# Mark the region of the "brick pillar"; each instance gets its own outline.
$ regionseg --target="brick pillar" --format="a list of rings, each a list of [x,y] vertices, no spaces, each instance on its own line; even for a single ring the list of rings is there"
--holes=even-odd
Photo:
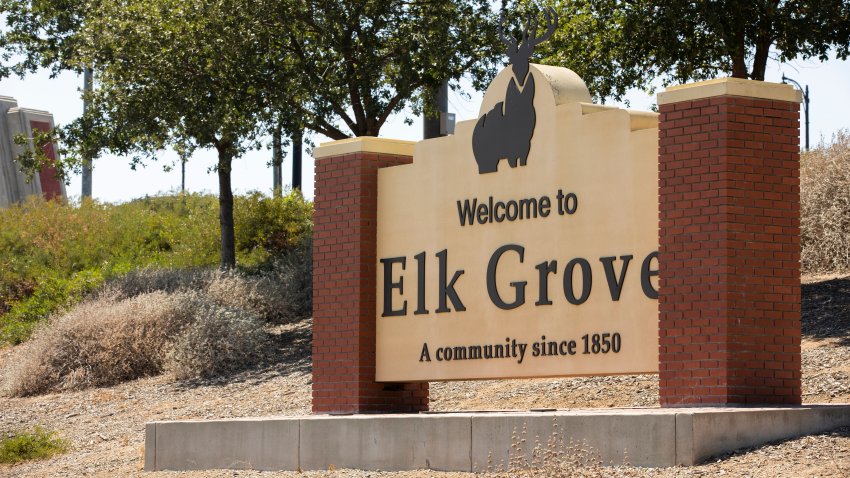
[[[799,93],[790,86],[729,78],[670,88],[659,96],[659,214],[659,327],[660,405],[801,404],[799,201]]]
[[[428,383],[375,383],[377,182],[378,169],[412,162],[413,143],[375,138],[355,138],[326,144],[314,150],[315,164],[315,184],[313,258],[313,413],[418,412],[428,410]]]

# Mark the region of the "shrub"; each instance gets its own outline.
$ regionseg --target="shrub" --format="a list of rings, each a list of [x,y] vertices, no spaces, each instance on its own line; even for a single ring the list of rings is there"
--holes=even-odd
[[[171,293],[183,291],[202,291],[214,302],[222,306],[246,311],[268,322],[284,323],[309,317],[312,311],[312,261],[310,240],[274,257],[264,264],[247,271],[222,271],[215,269],[187,268],[181,269],[162,269],[150,267],[133,271],[106,284],[98,293],[102,296],[123,299],[157,291]]]
[[[288,250],[301,244],[305,238],[310,236],[312,231],[312,204],[305,201],[300,190],[296,189],[289,194],[278,198],[267,198],[256,191],[245,196],[239,196],[234,199],[234,214],[235,236],[237,249],[242,255],[242,263],[260,264],[270,257]]]
[[[161,268],[148,266],[144,268],[134,270],[105,284],[97,294],[103,297],[112,297],[116,299],[125,299],[148,293],[157,292],[172,293],[180,291],[196,291],[205,289],[214,274],[212,270],[198,267],[176,268]]]
[[[141,377],[161,373],[164,367],[165,351],[173,337],[189,325],[192,319],[192,311],[180,296],[170,296],[160,291],[121,301],[107,297],[82,303],[70,312],[39,328],[33,340],[23,345],[9,361],[16,365],[7,375],[6,392],[15,396],[34,395],[50,391],[73,390],[97,386],[106,386]]]
[[[140,268],[194,268],[215,266],[220,254],[217,198],[210,195],[182,195],[149,197],[118,205],[102,204],[86,200],[80,206],[32,197],[23,204],[0,210],[0,304],[0,342],[17,343],[27,338],[35,323],[80,300],[100,283],[86,282],[94,276],[101,282]],[[234,214],[236,219],[237,259],[242,267],[254,268],[303,241],[311,232],[312,205],[297,192],[281,198],[269,198],[257,193],[235,197]]]
[[[312,251],[310,242],[306,241],[297,247],[273,258],[269,262],[249,273],[221,272],[214,274],[207,287],[207,292],[218,304],[250,311],[268,322],[280,324],[309,317],[312,312]]]
[[[260,319],[241,310],[222,306],[210,302],[201,297],[193,297],[188,300],[188,306],[193,310],[194,320],[176,339],[168,355],[168,370],[179,380],[201,377],[210,377],[235,372],[259,362],[267,345],[265,333]]]
[[[5,375],[4,393],[14,396],[26,396],[51,392],[112,385],[169,371],[178,379],[206,377],[235,372],[260,362],[268,343],[263,321],[250,311],[217,304],[204,290],[169,293],[159,291],[140,294],[130,298],[103,295],[80,304],[69,312],[39,327],[33,338],[13,353],[8,362],[12,365]]]
[[[18,463],[23,461],[48,458],[57,454],[65,452],[68,448],[67,442],[55,436],[55,432],[49,432],[40,427],[36,427],[31,431],[24,431],[13,433],[9,437],[5,438],[0,441],[0,463]]]
[[[312,241],[308,240],[299,246],[277,257],[271,264],[271,270],[265,282],[260,285],[261,295],[267,299],[266,304],[274,306],[274,310],[268,311],[265,315],[268,320],[278,323],[301,319],[312,316]],[[273,303],[269,298],[276,298]],[[264,289],[266,287],[272,290]]]
[[[803,154],[801,160],[801,231],[802,267],[804,272],[813,273],[822,273],[845,272],[850,270],[850,132],[841,129],[833,138],[833,142],[829,145],[821,144],[814,150]]]
[[[104,281],[104,275],[102,271],[88,269],[77,273],[69,278],[53,276],[42,277],[30,296],[24,300],[14,304],[3,318],[3,325],[0,329],[0,343],[18,344],[27,339],[40,320],[68,305],[78,302],[90,292],[101,286]]]

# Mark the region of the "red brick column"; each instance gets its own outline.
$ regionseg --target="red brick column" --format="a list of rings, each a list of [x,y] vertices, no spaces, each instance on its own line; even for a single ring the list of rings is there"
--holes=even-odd
[[[799,200],[799,94],[789,86],[736,79],[724,79],[671,88],[659,95],[659,241],[659,325],[660,405],[801,404]]]
[[[316,148],[313,257],[313,413],[418,412],[428,410],[428,383],[375,383],[376,297],[376,234],[378,169],[412,162],[413,143],[373,138],[356,138],[332,143]]]

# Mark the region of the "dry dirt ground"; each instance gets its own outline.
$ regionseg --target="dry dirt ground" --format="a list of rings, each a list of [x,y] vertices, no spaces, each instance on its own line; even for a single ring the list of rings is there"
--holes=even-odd
[[[343,470],[320,472],[282,472],[226,471],[141,473],[145,422],[156,420],[203,419],[272,415],[308,415],[310,408],[310,321],[305,321],[276,330],[278,340],[265,365],[223,379],[177,383],[162,375],[112,387],[26,398],[4,398],[0,410],[0,434],[38,425],[57,431],[72,444],[70,452],[52,459],[15,465],[0,465],[0,476],[31,477],[86,476],[117,477],[142,475],[148,478],[185,477],[412,477],[417,476],[472,477],[476,474],[418,471],[398,473]],[[657,379],[650,375],[561,379],[432,383],[431,404],[432,410],[455,410],[656,406]],[[850,427],[720,456],[705,464],[687,468],[646,469],[626,467],[608,468],[601,472],[588,472],[587,476],[682,477],[850,477]],[[803,284],[803,398],[805,403],[850,403],[850,278],[839,278]],[[13,349],[0,350],[0,370],[9,364]]]

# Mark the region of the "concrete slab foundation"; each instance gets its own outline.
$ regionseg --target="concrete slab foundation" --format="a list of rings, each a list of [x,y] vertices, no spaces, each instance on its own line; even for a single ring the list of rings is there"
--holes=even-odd
[[[626,455],[631,465],[654,467],[695,464],[727,451],[823,431],[850,424],[850,405],[811,405],[798,407],[740,408],[591,409],[517,412],[429,413],[406,415],[370,415],[279,417],[206,421],[151,422],[146,425],[145,470],[251,469],[262,470],[325,470],[330,467],[372,470],[397,470],[482,471],[508,464],[513,444],[524,438],[523,453],[529,456],[535,445],[581,443],[593,448],[605,463],[622,464]]]

